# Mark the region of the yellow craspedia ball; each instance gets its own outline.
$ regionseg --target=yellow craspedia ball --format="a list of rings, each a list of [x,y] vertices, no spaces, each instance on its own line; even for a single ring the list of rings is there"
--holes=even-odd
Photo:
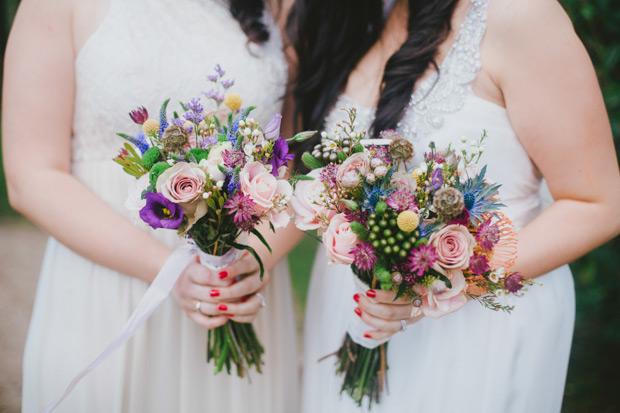
[[[409,210],[407,210],[400,213],[397,218],[397,224],[400,230],[406,233],[412,232],[419,226],[420,219],[418,214]]]
[[[224,102],[227,107],[231,110],[234,111],[238,110],[241,106],[242,104],[242,100],[239,94],[231,93],[226,95]]]
[[[147,119],[142,126],[142,128],[143,132],[147,135],[154,135],[159,133],[160,126],[158,121],[154,119]]]

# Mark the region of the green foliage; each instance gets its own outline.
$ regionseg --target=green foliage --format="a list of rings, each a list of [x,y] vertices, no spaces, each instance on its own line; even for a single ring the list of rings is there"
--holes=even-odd
[[[149,171],[155,163],[163,159],[159,148],[155,147],[151,147],[146,151],[142,157],[142,163],[144,167]]]
[[[151,168],[149,178],[150,184],[154,186],[156,185],[158,177],[166,170],[171,167],[168,163],[164,162],[158,162]]]

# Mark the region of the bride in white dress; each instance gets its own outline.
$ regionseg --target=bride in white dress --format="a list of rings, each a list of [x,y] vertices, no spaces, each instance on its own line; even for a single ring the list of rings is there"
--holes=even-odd
[[[343,377],[335,375],[335,358],[319,359],[339,349],[354,309],[371,328],[367,333],[374,339],[392,336],[388,350],[387,390],[372,412],[560,412],[571,344],[575,311],[574,285],[568,263],[619,233],[620,178],[609,123],[592,66],[565,14],[555,0],[462,0],[458,1],[397,2],[376,42],[366,40],[377,28],[364,20],[364,12],[372,21],[372,7],[361,9],[355,47],[365,53],[363,57],[338,46],[353,29],[351,22],[329,18],[342,15],[325,3],[321,30],[303,25],[304,16],[320,13],[310,7],[296,9],[299,28],[297,46],[300,71],[296,96],[305,127],[318,128],[332,132],[344,116],[339,107],[358,107],[358,130],[395,128],[415,145],[415,161],[418,165],[432,140],[438,147],[459,146],[462,137],[476,141],[486,128],[488,135],[480,165],[488,165],[487,177],[501,184],[500,196],[519,235],[518,260],[512,269],[543,283],[529,288],[524,297],[509,300],[517,307],[511,315],[489,311],[473,301],[457,312],[438,319],[411,319],[411,304],[392,303],[393,293],[371,291],[366,294],[381,303],[375,305],[366,297],[356,297],[350,270],[344,265],[328,265],[324,248],[319,248],[313,270],[306,313],[302,412],[350,412],[362,410],[345,393],[339,394]],[[539,192],[544,176],[556,201],[542,213]],[[328,65],[349,72],[342,78],[319,63],[323,56],[333,56]],[[426,65],[415,74],[417,82],[406,84],[420,60]],[[402,117],[390,118],[395,113],[393,102],[399,98]],[[307,85],[322,85],[324,93],[316,93]],[[437,72],[429,62],[433,57],[440,64]],[[401,319],[410,325],[402,333]],[[403,46],[412,54],[396,52]]]
[[[114,133],[130,130],[132,123],[127,113],[142,104],[155,114],[166,97],[185,102],[211,87],[205,78],[219,63],[236,82],[232,90],[242,96],[245,103],[259,106],[253,114],[263,125],[281,109],[287,74],[280,33],[267,10],[261,20],[263,1],[174,0],[145,0],[57,1],[23,0],[7,47],[3,107],[3,150],[11,205],[50,233],[24,356],[23,412],[40,411],[62,393],[72,377],[91,362],[120,331],[171,251],[180,242],[174,233],[144,232],[131,224],[124,206],[130,180],[113,161],[123,143]],[[167,299],[135,337],[77,385],[72,394],[59,405],[58,412],[291,412],[297,410],[297,372],[293,312],[286,263],[270,260],[272,282],[264,288],[268,306],[260,311],[256,273],[231,287],[232,272],[216,274],[195,263],[185,269],[174,295]],[[226,312],[233,320],[254,323],[265,350],[263,375],[251,374],[252,382],[222,373],[216,376],[205,358],[207,329],[227,322]],[[215,309],[214,288],[229,299],[227,312]],[[198,301],[202,302],[201,313],[195,310]],[[251,296],[243,305],[239,299]]]

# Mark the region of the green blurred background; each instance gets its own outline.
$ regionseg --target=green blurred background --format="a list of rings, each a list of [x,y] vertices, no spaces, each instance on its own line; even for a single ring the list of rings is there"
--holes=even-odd
[[[620,291],[620,239],[616,239],[571,265],[574,273],[577,298],[577,315],[573,345],[566,387],[563,412],[614,412],[620,409],[619,389],[620,385],[620,319],[619,315]],[[612,123],[617,151],[620,146],[620,2],[616,0],[560,0],[570,15],[577,31],[588,50],[596,68]],[[316,242],[308,237],[295,250],[290,261],[296,298],[301,311],[304,307],[312,257],[308,252],[315,250]],[[2,0],[0,15],[0,39],[2,58],[10,26],[19,0]],[[7,202],[5,179],[0,170],[0,224],[21,219],[10,207]]]

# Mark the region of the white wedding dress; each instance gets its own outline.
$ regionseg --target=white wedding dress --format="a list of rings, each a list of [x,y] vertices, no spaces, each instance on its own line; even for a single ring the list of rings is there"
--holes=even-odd
[[[147,107],[152,116],[156,116],[163,101],[171,97],[171,109],[212,88],[206,77],[218,62],[237,83],[231,90],[242,95],[245,105],[258,105],[252,116],[265,125],[273,113],[280,111],[287,73],[280,35],[270,16],[264,16],[271,30],[271,39],[263,45],[247,44],[247,38],[225,4],[215,0],[112,0],[105,19],[80,52],[75,62],[76,89],[72,145],[72,173],[87,187],[119,213],[129,217],[124,206],[131,180],[113,160],[124,142],[114,132],[129,132],[137,128],[126,113],[140,105]],[[241,412],[288,413],[297,411],[297,356],[292,302],[287,264],[284,260],[275,269],[265,294],[268,304],[260,313],[254,325],[265,349],[263,375],[252,372],[251,381],[222,373],[214,377],[212,366],[205,361],[207,331],[188,319],[171,295],[131,340],[84,379],[58,408],[57,412],[129,412],[144,413]],[[24,356],[23,412],[39,412],[63,392],[72,377],[91,362],[120,332],[148,287],[148,283],[115,272],[86,260],[52,238],[47,247]],[[153,235],[172,246],[181,244],[174,231],[156,230]]]
[[[545,413],[560,412],[573,331],[575,304],[573,278],[567,265],[536,279],[544,286],[531,286],[524,297],[508,299],[516,308],[511,315],[491,311],[472,301],[459,311],[439,319],[424,319],[391,338],[388,348],[387,389],[380,404],[372,407],[372,413],[415,412],[443,413],[460,412]],[[412,96],[410,107],[397,129],[416,146],[415,164],[419,164],[431,140],[439,147],[459,144],[461,137],[476,141],[486,128],[488,135],[480,165],[488,164],[488,177],[502,185],[500,195],[507,207],[503,210],[519,230],[541,212],[540,192],[541,176],[516,136],[505,109],[475,96],[471,86],[481,65],[479,47],[485,31],[486,11],[489,0],[474,0],[457,40],[440,68],[441,75],[434,86],[437,75],[423,82]],[[350,318],[356,305],[352,298],[355,291],[350,270],[344,265],[328,266],[324,248],[319,248],[313,270],[306,314],[302,408],[303,413],[357,412],[361,409],[345,394],[339,395],[343,377],[335,375],[335,357],[318,362],[320,358],[337,350],[341,344]],[[326,121],[326,131],[332,131],[343,116],[339,106],[357,106],[343,95]],[[358,108],[358,128],[367,129],[373,120],[374,108]]]

